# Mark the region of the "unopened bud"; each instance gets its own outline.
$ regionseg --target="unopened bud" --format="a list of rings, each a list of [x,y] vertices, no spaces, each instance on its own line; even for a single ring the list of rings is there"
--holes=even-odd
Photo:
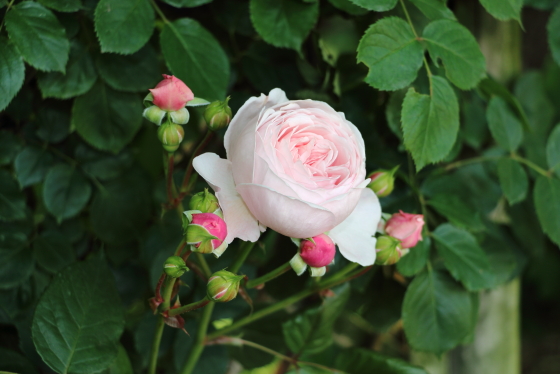
[[[184,135],[184,131],[181,125],[169,122],[164,124],[158,128],[158,137],[166,151],[171,153],[176,151],[183,139]]]
[[[144,118],[145,118],[158,126],[160,126],[162,121],[164,118],[166,114],[166,112],[162,110],[158,107],[154,105],[153,105],[146,108],[145,109],[143,113]]]
[[[397,166],[390,170],[378,170],[373,172],[367,177],[372,179],[371,180],[367,187],[371,189],[375,192],[377,196],[381,197],[385,197],[389,195],[393,191],[394,187],[394,175],[397,170],[399,166]]]
[[[402,256],[402,250],[400,246],[401,242],[397,239],[389,236],[384,236],[377,237],[376,249],[377,255],[375,263],[378,265],[392,265],[399,261]]]
[[[176,111],[169,112],[170,118],[171,116],[171,121],[177,124],[183,125],[187,123],[188,123],[189,119],[190,119],[190,115],[189,111],[185,108],[182,108]]]
[[[231,109],[228,105],[229,97],[224,101],[215,101],[210,104],[206,108],[204,112],[204,118],[209,128],[213,131],[226,127],[230,122],[232,117],[232,113]]]
[[[179,277],[189,270],[184,261],[181,257],[177,256],[170,256],[165,262],[163,267],[166,274],[171,277],[175,278]]]
[[[422,238],[422,231],[424,224],[423,215],[406,213],[400,211],[399,213],[395,213],[387,222],[385,226],[385,232],[389,235],[400,240],[402,244],[402,248],[413,248]]]
[[[203,213],[188,211],[185,212],[186,220],[183,225],[184,227],[187,244],[191,245],[192,252],[207,253],[213,253],[217,258],[224,252],[228,244],[224,241],[227,235],[227,226],[224,220],[216,214],[210,213]]]
[[[208,191],[208,189],[203,189],[205,190],[193,195],[189,203],[189,208],[192,210],[197,210],[203,213],[213,213],[219,208],[219,204],[217,198],[213,194]]]
[[[308,266],[312,277],[316,277],[323,276],[326,271],[326,266],[333,263],[336,250],[334,242],[326,234],[321,234],[311,238],[299,240],[299,248],[298,253],[294,256],[290,262],[291,267],[295,271],[297,275],[301,275],[306,270]]]
[[[217,302],[226,302],[230,301],[236,297],[239,289],[240,283],[244,276],[242,275],[237,275],[225,270],[221,270],[213,274],[209,279],[207,285],[207,294],[210,299]]]

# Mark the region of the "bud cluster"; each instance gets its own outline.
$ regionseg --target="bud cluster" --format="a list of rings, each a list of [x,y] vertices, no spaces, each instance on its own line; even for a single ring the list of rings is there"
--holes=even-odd
[[[309,238],[299,240],[299,250],[290,262],[290,264],[298,276],[304,273],[308,266],[312,277],[323,276],[326,271],[326,266],[333,263],[336,251],[334,242],[332,240],[328,235],[322,234]]]
[[[424,224],[423,215],[405,213],[401,211],[398,213],[394,214],[387,219],[382,219],[382,223],[378,229],[383,235],[377,238],[376,251],[377,251],[376,264],[381,265],[391,265],[397,262],[405,255],[409,252],[409,249],[417,245],[418,241],[422,240],[422,231]]]

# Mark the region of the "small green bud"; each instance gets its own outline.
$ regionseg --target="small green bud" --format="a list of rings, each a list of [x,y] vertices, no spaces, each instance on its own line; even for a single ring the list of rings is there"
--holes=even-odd
[[[232,117],[232,113],[231,109],[228,105],[229,97],[224,101],[215,101],[210,104],[206,108],[204,112],[204,118],[209,128],[213,131],[226,127],[230,122]]]
[[[377,238],[376,249],[377,255],[375,263],[378,265],[392,265],[398,262],[403,255],[400,240],[390,236],[383,235]]]
[[[169,112],[171,119],[172,122],[178,124],[182,125],[187,124],[190,118],[190,114],[189,111],[185,108],[182,108],[176,111],[170,112]]]
[[[203,189],[205,190],[193,195],[189,203],[189,210],[197,210],[203,213],[213,213],[219,208],[219,204],[217,198],[213,194],[208,191],[208,189]]]
[[[179,277],[189,270],[184,261],[181,257],[177,256],[170,256],[165,262],[163,266],[165,273],[169,276],[175,278]]]
[[[165,123],[159,127],[158,132],[158,137],[166,151],[171,153],[177,150],[184,136],[184,132],[183,127],[179,125],[174,123]]]
[[[244,276],[242,275],[237,275],[225,270],[221,270],[213,274],[209,279],[207,285],[207,294],[210,299],[217,302],[226,302],[230,301],[236,297],[239,289],[240,283]]]
[[[377,196],[381,197],[385,197],[389,195],[393,191],[394,187],[394,175],[397,170],[399,166],[397,166],[390,170],[378,170],[372,173],[367,177],[372,179],[371,180],[367,187],[371,189],[375,192]]]
[[[158,107],[154,105],[148,107],[143,111],[143,115],[146,119],[155,124],[160,127],[162,121],[164,118],[166,114],[166,112],[162,110]]]

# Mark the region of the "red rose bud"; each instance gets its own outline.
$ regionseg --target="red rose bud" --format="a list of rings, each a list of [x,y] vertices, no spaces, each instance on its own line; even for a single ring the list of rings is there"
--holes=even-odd
[[[178,124],[168,122],[162,125],[158,129],[158,137],[166,151],[171,153],[176,151],[183,139],[184,135],[184,130],[181,125],[176,125]]]
[[[389,235],[400,240],[401,242],[401,248],[410,248],[415,247],[418,241],[422,240],[422,229],[424,224],[423,215],[405,213],[401,211],[393,215],[387,222],[385,226],[385,232]]]
[[[187,244],[192,245],[192,251],[202,253],[212,253],[218,257],[224,252],[228,245],[224,241],[227,235],[227,226],[224,220],[216,214],[210,213],[192,213],[189,211],[185,213],[189,222],[186,226],[186,230],[185,231]]]
[[[217,302],[226,302],[230,301],[236,297],[239,290],[240,283],[244,276],[245,275],[237,275],[225,270],[221,270],[213,274],[209,279],[207,285],[207,294],[210,299]]]
[[[389,195],[393,191],[394,187],[394,175],[397,170],[399,166],[397,166],[390,170],[378,170],[372,173],[367,177],[372,179],[371,180],[367,187],[371,189],[375,192],[378,197],[385,197]]]
[[[300,243],[300,255],[306,264],[312,267],[322,267],[331,264],[335,255],[335,245],[331,238],[324,234],[320,234],[310,239],[303,239]]]
[[[213,213],[219,208],[219,204],[217,198],[213,194],[208,191],[208,189],[203,189],[205,190],[193,195],[189,203],[189,208],[192,210],[197,210],[203,213]]]
[[[190,269],[186,265],[184,260],[178,256],[170,256],[165,262],[163,266],[165,273],[169,276],[173,278],[177,278],[184,274],[184,273]]]
[[[163,74],[164,80],[158,83],[154,89],[149,89],[153,97],[153,104],[163,110],[173,112],[185,107],[186,103],[194,98],[193,92],[179,79],[173,76]]]
[[[224,101],[215,101],[210,104],[206,108],[204,112],[204,118],[209,128],[213,131],[226,127],[230,122],[232,117],[232,113],[231,109],[228,105],[229,97]]]
[[[388,236],[381,236],[377,238],[376,246],[376,250],[377,254],[375,263],[378,265],[392,265],[398,262],[403,255],[400,241],[394,237]]]

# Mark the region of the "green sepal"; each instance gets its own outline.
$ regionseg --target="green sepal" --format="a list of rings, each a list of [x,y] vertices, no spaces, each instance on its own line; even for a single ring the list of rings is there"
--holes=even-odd
[[[201,240],[199,247],[192,246],[191,248],[193,252],[196,252],[206,254],[212,253],[214,249],[213,248],[212,244],[211,239]]]
[[[153,96],[151,92],[147,94],[143,100],[143,103],[146,108],[147,108],[153,105]]]
[[[184,232],[186,233],[187,226],[191,223],[193,218],[192,215],[194,214],[198,214],[203,213],[199,210],[188,210],[183,212],[182,221],[183,224],[182,225]]]
[[[188,224],[186,231],[186,236],[187,244],[193,244],[202,243],[206,241],[210,242],[210,241],[218,238],[210,234],[203,226],[195,224]]]
[[[194,99],[187,102],[186,105],[188,107],[193,107],[209,105],[210,103],[210,102],[204,99],[195,97]]]

